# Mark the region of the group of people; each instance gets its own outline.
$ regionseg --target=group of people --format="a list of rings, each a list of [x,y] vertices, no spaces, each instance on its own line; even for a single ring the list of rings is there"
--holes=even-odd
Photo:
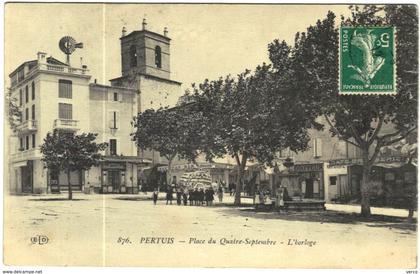
[[[202,188],[186,189],[188,188],[175,188],[169,187],[166,193],[166,204],[172,204],[174,197],[175,193],[176,201],[177,205],[186,205],[189,203],[190,206],[196,205],[202,205],[206,204],[208,206],[214,205],[213,204],[215,192],[212,187],[207,187],[205,190]],[[219,187],[217,191],[217,195],[219,200],[219,202],[223,202],[223,188]],[[159,193],[158,189],[155,189],[152,195],[153,201],[156,206],[158,198]]]

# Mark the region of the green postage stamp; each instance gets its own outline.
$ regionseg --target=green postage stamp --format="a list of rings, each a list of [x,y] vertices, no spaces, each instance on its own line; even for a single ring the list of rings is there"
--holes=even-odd
[[[392,95],[396,94],[396,80],[395,45],[394,28],[389,26],[375,27],[360,27],[342,26],[340,29],[340,56],[339,75],[340,79],[339,84],[339,94],[381,94]]]

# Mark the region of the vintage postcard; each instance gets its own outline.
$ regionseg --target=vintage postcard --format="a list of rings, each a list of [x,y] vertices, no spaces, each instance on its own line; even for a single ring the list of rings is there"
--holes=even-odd
[[[418,6],[409,4],[381,5],[145,3],[5,3],[4,136],[4,174],[3,267],[40,266],[220,267],[249,268],[343,268],[416,269],[417,263]]]

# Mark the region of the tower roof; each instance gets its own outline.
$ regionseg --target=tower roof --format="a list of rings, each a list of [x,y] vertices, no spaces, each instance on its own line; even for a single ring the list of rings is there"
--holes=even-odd
[[[120,40],[125,39],[133,35],[137,35],[142,34],[145,36],[147,36],[156,37],[161,39],[168,43],[171,39],[168,37],[158,33],[147,30],[136,30],[138,31],[133,31],[127,35],[124,36],[120,38]]]

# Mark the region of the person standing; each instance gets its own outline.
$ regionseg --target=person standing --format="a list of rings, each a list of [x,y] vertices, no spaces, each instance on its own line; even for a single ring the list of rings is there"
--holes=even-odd
[[[157,188],[155,188],[152,195],[154,205],[158,204],[157,203],[158,198],[158,194],[159,192]]]
[[[199,201],[198,199],[199,205],[204,205],[204,191],[201,187],[198,193],[198,195]]]
[[[220,185],[218,189],[217,196],[218,194],[219,203],[222,203],[223,201],[223,187]]]
[[[193,196],[193,189],[190,189],[188,192],[188,197],[190,204],[190,206],[192,206],[194,201]]]
[[[194,205],[198,205],[199,197],[199,193],[198,188],[195,188],[193,192],[193,197]]]
[[[182,192],[183,203],[185,207],[186,206],[188,201],[188,192],[187,188],[184,188]]]
[[[208,205],[212,206],[214,198],[214,191],[212,187],[210,186],[207,192],[207,205],[210,206]]]
[[[209,194],[209,190],[207,187],[204,191],[204,195],[206,206],[209,206],[209,201],[210,199]]]
[[[172,206],[173,195],[173,191],[171,186],[169,186],[169,187],[166,194],[166,204],[167,206],[169,202]]]
[[[176,192],[177,204],[177,205],[181,205],[182,193],[180,188],[177,188]]]

